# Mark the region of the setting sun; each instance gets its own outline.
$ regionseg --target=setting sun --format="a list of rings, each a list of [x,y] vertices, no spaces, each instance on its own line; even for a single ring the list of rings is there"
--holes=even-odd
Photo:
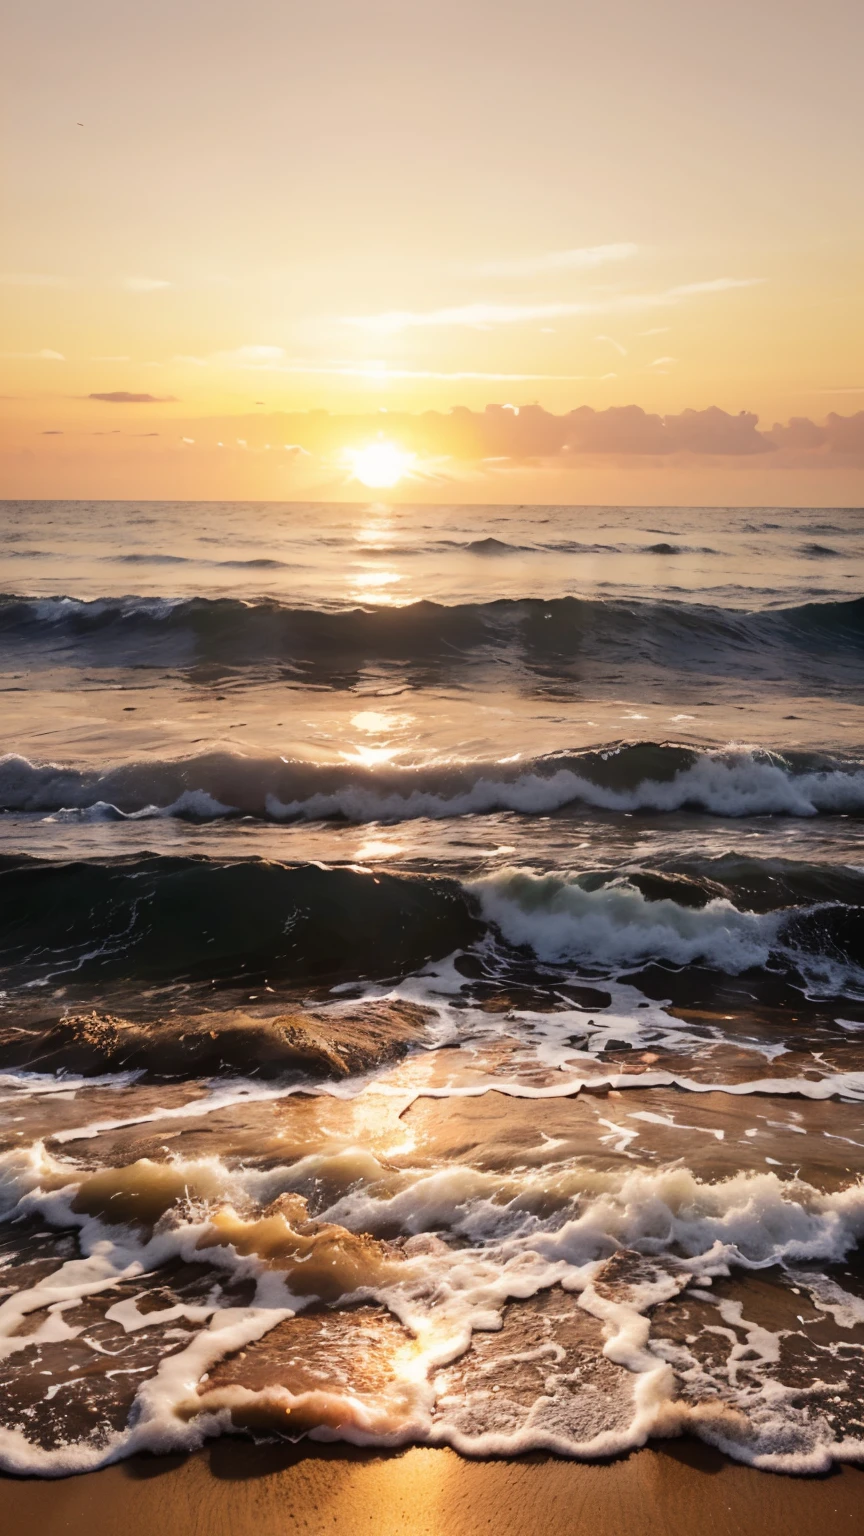
[[[349,450],[349,457],[354,477],[369,488],[391,488],[408,472],[415,456],[388,442],[381,441],[360,449]]]

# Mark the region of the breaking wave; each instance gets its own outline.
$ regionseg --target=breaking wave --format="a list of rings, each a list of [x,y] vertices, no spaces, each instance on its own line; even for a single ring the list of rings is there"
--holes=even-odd
[[[785,886],[751,859],[726,872],[727,882],[695,870],[596,871],[565,877],[509,868],[463,885],[449,878],[396,875],[365,868],[145,855],[70,863],[10,857],[0,865],[0,974],[10,987],[71,980],[86,984],[122,980],[226,982],[261,982],[402,975],[497,933],[510,946],[531,951],[535,961],[613,975],[658,962],[675,966],[702,965],[733,975],[769,967],[803,976],[812,994],[864,996],[864,873],[823,867],[785,870]],[[762,876],[763,896],[755,905],[747,894]]]
[[[182,759],[141,760],[99,770],[36,762],[11,754],[0,758],[0,809],[97,820],[175,816],[205,819],[244,814],[279,821],[339,818],[355,823],[458,816],[503,811],[539,816],[580,804],[600,811],[667,813],[694,811],[723,817],[849,815],[864,814],[864,760],[805,751],[780,753],[747,746],[707,750],[676,743],[626,742],[580,752],[556,754],[516,763],[465,762],[409,768],[366,769],[356,765],[328,765],[277,756],[248,756],[227,752],[212,752]]]
[[[640,890],[638,879],[615,875],[599,887],[595,881],[507,869],[471,883],[467,889],[479,900],[482,914],[511,944],[529,947],[540,961],[557,965],[575,961],[607,973],[636,968],[658,961],[680,966],[701,964],[729,975],[786,964],[804,977],[812,994],[864,996],[864,877],[857,880],[859,903],[829,902],[758,912],[740,908],[725,894],[706,897],[704,890],[685,889],[685,903],[671,895],[652,898]]]

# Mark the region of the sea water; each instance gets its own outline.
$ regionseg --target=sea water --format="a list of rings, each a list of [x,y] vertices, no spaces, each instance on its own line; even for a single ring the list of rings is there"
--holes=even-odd
[[[218,1434],[452,1446],[468,1455],[543,1449],[591,1458],[687,1431],[754,1465],[799,1472],[864,1458],[864,1183],[864,514],[857,510],[78,503],[4,503],[0,520],[0,1380],[0,1467],[54,1476],[146,1451],[189,1449]]]

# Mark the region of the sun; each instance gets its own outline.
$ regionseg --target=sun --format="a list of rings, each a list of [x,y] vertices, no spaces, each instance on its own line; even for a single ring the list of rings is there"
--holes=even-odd
[[[347,450],[354,477],[368,488],[391,488],[409,471],[415,456],[386,441],[380,441],[363,448]]]

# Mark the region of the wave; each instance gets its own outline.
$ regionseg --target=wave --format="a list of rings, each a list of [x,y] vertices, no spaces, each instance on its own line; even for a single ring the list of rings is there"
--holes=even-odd
[[[466,887],[479,901],[482,915],[512,944],[530,948],[540,961],[557,965],[573,960],[606,972],[633,970],[658,961],[680,966],[704,965],[732,976],[782,962],[803,976],[813,994],[864,996],[864,876],[855,881],[859,902],[853,906],[838,902],[760,912],[739,909],[726,895],[714,895],[699,906],[666,897],[648,897],[633,878],[618,876],[595,888],[581,880],[506,868]]]
[[[185,556],[152,552],[133,552],[125,554],[114,554],[103,557],[107,562],[123,564],[192,565],[199,567],[222,569],[290,569],[290,563],[274,558],[265,557],[242,559],[216,560],[203,559],[199,556]]]
[[[855,1179],[829,1193],[767,1171],[702,1181],[684,1167],[602,1172],[578,1167],[562,1180],[552,1216],[530,1214],[549,1206],[551,1179],[532,1169],[508,1180],[461,1165],[415,1169],[394,1184],[393,1171],[369,1152],[311,1155],[264,1169],[228,1166],[215,1155],[84,1170],[36,1145],[0,1157],[4,1213],[24,1232],[37,1225],[43,1262],[55,1231],[54,1268],[38,1281],[22,1239],[1,1326],[12,1402],[39,1403],[39,1376],[21,1392],[33,1358],[14,1359],[34,1338],[60,1349],[76,1332],[55,1321],[58,1309],[105,1297],[97,1325],[114,1346],[87,1357],[97,1407],[76,1416],[77,1394],[62,1393],[56,1417],[63,1432],[46,1436],[32,1408],[0,1433],[2,1470],[51,1476],[89,1470],[137,1452],[191,1451],[217,1433],[241,1430],[380,1446],[448,1444],[465,1455],[510,1455],[531,1450],[585,1458],[622,1454],[653,1437],[691,1432],[743,1461],[782,1472],[825,1472],[833,1459],[862,1460],[854,1337],[818,1345],[820,1361],[839,1351],[844,1370],[805,1386],[780,1357],[791,1287],[800,1307],[860,1318],[860,1299],[813,1268],[843,1262],[864,1234],[864,1187]],[[736,1296],[737,1275],[755,1270],[769,1286],[774,1265],[774,1328],[753,1321],[752,1287]],[[141,1363],[117,1370],[117,1357]]]
[[[844,558],[843,553],[829,546],[824,545],[817,542],[810,542],[800,547],[798,553],[807,558]]]
[[[255,757],[220,751],[179,759],[148,759],[97,770],[32,761],[12,753],[0,759],[0,810],[20,812],[45,812],[72,819],[102,820],[172,816],[207,819],[244,814],[279,821],[339,818],[358,823],[512,811],[526,815],[543,815],[577,805],[614,813],[641,811],[661,814],[687,811],[726,817],[777,815],[864,815],[864,759],[805,752],[778,753],[746,746],[707,750],[677,743],[619,742],[602,748],[544,756],[516,763],[465,762],[409,768],[319,764],[277,756]]]
[[[376,660],[431,665],[452,665],[515,659],[546,670],[580,662],[611,665],[646,663],[715,675],[763,676],[766,668],[809,672],[820,665],[829,682],[841,660],[846,667],[864,652],[864,598],[807,603],[787,608],[747,611],[683,602],[601,600],[569,597],[547,600],[528,598],[446,606],[430,601],[336,611],[287,606],[274,600],[246,601],[234,598],[121,597],[84,600],[64,596],[31,598],[3,594],[0,598],[0,647],[10,652],[25,647],[34,660],[41,652],[108,666],[131,662],[183,666],[209,662],[233,667],[266,662],[292,664],[309,674],[351,670]]]
[[[473,540],[461,547],[468,553],[483,556],[495,556],[526,552],[526,546],[517,545],[500,540],[493,536],[488,536],[484,538]]]
[[[246,982],[402,975],[496,933],[543,964],[581,966],[613,976],[655,963],[705,966],[731,975],[772,967],[793,971],[820,995],[864,996],[864,873],[821,868],[786,873],[787,888],[757,911],[747,901],[748,882],[756,866],[748,859],[726,885],[698,871],[608,871],[562,877],[509,868],[463,886],[453,879],[395,874],[361,868],[142,854],[102,861],[61,862],[8,858],[0,863],[0,971],[9,987],[70,980],[88,985],[120,980]]]
[[[120,979],[226,981],[402,974],[474,941],[482,931],[468,898],[455,881],[253,860],[226,861],[146,855],[101,863],[0,859],[0,972],[13,987],[60,978],[88,984]]]

